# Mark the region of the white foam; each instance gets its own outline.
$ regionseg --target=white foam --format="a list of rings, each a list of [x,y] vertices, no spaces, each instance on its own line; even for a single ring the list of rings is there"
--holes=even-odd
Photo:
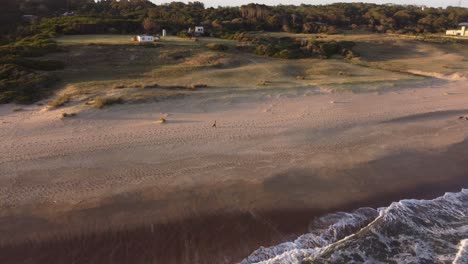
[[[304,258],[313,256],[325,248],[329,245],[346,236],[346,232],[350,229],[355,231],[372,220],[377,216],[377,211],[370,208],[361,208],[352,213],[347,213],[341,212],[324,216],[314,220],[311,226],[311,233],[300,236],[295,241],[283,243],[279,245],[267,248],[263,247],[255,251],[247,258],[242,261],[241,264],[250,264],[257,263],[261,264],[286,263],[300,263]]]
[[[441,262],[468,263],[468,230],[468,189],[464,189],[458,193],[447,193],[441,197],[431,200],[403,200],[393,203],[388,207],[377,209],[361,208],[352,213],[339,213],[327,215],[312,222],[310,233],[301,236],[293,242],[289,242],[268,248],[260,248],[241,263],[248,264],[257,263],[261,264],[300,263],[305,259],[312,261],[316,260],[328,262],[347,263],[349,259],[358,258],[358,262],[373,263],[378,263],[382,261],[382,256],[387,256],[387,260],[392,260],[398,263]],[[458,247],[451,241],[458,238],[463,239]],[[362,243],[368,244],[362,247]]]
[[[464,264],[468,263],[468,239],[465,239],[460,242],[460,244],[459,249],[457,253],[453,262],[453,264]]]

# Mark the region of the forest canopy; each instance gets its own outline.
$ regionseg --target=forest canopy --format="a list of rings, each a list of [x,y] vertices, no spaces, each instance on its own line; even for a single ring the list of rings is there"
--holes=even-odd
[[[15,34],[24,35],[35,33],[30,21],[24,21],[24,15],[31,15],[38,18],[32,24],[37,24],[49,18],[62,17],[65,12],[73,12],[73,15],[83,17],[79,23],[68,17],[72,24],[97,24],[98,20],[104,21],[98,33],[130,33],[144,31],[144,25],[151,24],[153,29],[165,28],[174,33],[195,25],[203,25],[213,31],[229,32],[258,30],[273,31],[301,32],[306,33],[327,32],[332,33],[337,29],[363,29],[375,32],[392,32],[405,34],[432,33],[442,32],[448,28],[456,27],[459,23],[468,21],[468,9],[460,7],[434,8],[409,5],[382,5],[363,3],[339,3],[327,5],[306,5],[294,6],[290,5],[270,6],[255,4],[250,4],[239,7],[228,7],[206,8],[202,2],[190,2],[186,4],[181,2],[174,2],[166,4],[158,5],[146,0],[102,0],[98,1],[88,0],[3,0],[2,7],[0,11],[0,29],[3,34]],[[116,24],[109,23],[110,19],[121,21]],[[61,24],[66,24],[67,18],[62,18]],[[134,21],[138,21],[139,26],[135,28]],[[80,34],[76,30],[68,33]],[[124,26],[125,30],[115,27]],[[13,25],[18,25],[18,31]]]

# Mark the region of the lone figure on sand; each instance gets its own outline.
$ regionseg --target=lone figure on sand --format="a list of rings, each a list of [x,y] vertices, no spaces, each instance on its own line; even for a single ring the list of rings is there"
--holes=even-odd
[[[216,128],[216,120],[215,120],[212,126],[212,127]]]

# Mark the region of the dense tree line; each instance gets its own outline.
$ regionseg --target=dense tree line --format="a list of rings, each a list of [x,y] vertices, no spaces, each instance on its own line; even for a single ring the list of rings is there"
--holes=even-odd
[[[15,24],[16,26],[19,22],[21,18],[21,12],[20,12],[18,3],[14,0],[3,0],[3,2],[0,2],[0,36],[10,33],[15,29]],[[0,40],[2,39],[1,37]]]
[[[43,19],[58,16],[68,11],[73,11],[79,16],[90,18],[90,24],[95,24],[97,18],[139,21],[140,25],[137,30],[133,27],[128,30],[137,31],[154,31],[165,28],[174,33],[195,25],[204,25],[213,32],[228,32],[258,30],[312,33],[321,32],[333,33],[341,29],[363,29],[376,32],[417,33],[430,33],[441,32],[448,28],[455,27],[458,23],[468,21],[468,9],[459,7],[435,8],[424,8],[408,5],[382,5],[362,3],[339,3],[319,6],[309,5],[294,6],[290,5],[271,6],[252,4],[236,7],[205,8],[204,4],[200,2],[191,2],[187,4],[179,2],[173,2],[168,4],[158,5],[146,0],[102,0],[98,1],[90,0],[3,0],[0,16],[3,33],[8,29],[12,30],[12,25],[20,22],[21,15],[36,15]],[[131,33],[119,29],[110,25],[106,28],[113,33]],[[23,28],[21,32],[28,31]]]

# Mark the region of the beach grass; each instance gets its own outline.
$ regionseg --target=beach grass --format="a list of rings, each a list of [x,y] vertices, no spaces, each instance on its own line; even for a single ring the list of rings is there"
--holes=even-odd
[[[147,49],[132,42],[130,35],[85,35],[65,36],[57,38],[58,43],[66,48],[68,52],[47,55],[50,59],[66,61],[66,68],[58,72],[68,86],[63,93],[68,94],[70,99],[86,102],[93,96],[117,96],[128,102],[142,101],[165,98],[172,95],[189,94],[197,89],[150,89],[146,91],[128,88],[160,87],[191,87],[198,84],[208,84],[213,92],[217,88],[246,90],[286,88],[291,89],[309,87],[321,87],[329,90],[358,92],[396,87],[405,82],[412,84],[419,82],[424,83],[426,78],[439,78],[466,71],[468,67],[465,60],[468,50],[464,45],[430,43],[392,35],[362,34],[313,35],[308,34],[272,33],[255,33],[276,37],[291,37],[307,39],[314,38],[340,41],[347,40],[357,42],[355,50],[362,56],[348,60],[340,58],[322,59],[316,58],[296,60],[275,59],[257,56],[248,52],[232,51],[237,44],[235,41],[212,38],[201,38],[197,43],[186,38],[166,37],[159,42],[160,47],[153,49]],[[62,95],[50,100],[56,108],[68,102]]]

